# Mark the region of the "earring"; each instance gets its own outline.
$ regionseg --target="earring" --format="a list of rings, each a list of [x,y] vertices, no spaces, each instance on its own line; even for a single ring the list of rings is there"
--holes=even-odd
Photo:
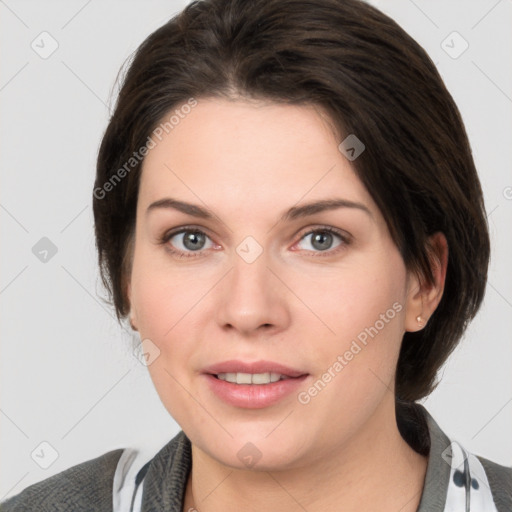
[[[424,321],[420,315],[416,317],[416,319],[420,327],[424,327],[425,324]]]

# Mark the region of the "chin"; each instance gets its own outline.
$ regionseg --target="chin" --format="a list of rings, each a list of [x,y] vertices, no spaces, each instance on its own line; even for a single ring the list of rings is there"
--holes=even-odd
[[[298,465],[304,450],[304,440],[295,439],[292,433],[284,431],[283,435],[278,435],[277,431],[271,432],[276,426],[275,422],[272,428],[263,427],[259,430],[254,428],[254,435],[250,435],[242,428],[237,431],[229,430],[233,437],[227,434],[220,437],[218,435],[201,437],[200,442],[196,443],[191,439],[192,443],[220,463],[235,469],[259,471],[267,471],[284,470]]]

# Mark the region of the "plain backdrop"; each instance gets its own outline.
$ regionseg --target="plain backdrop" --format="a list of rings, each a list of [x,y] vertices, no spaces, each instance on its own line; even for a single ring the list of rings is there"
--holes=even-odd
[[[19,492],[29,485],[115,448],[140,447],[156,452],[180,430],[161,403],[145,368],[131,351],[139,339],[116,324],[113,311],[100,299],[104,294],[97,272],[91,203],[97,151],[116,92],[114,84],[120,66],[150,33],[184,7],[186,2],[165,0],[137,1],[27,1],[0,0],[1,193],[0,197],[1,249],[0,301],[1,307],[1,389],[0,418],[1,438],[0,501]],[[469,450],[501,464],[512,465],[512,173],[512,30],[512,1],[383,0],[371,2],[393,18],[425,48],[438,67],[463,116],[484,190],[492,241],[492,257],[485,302],[461,344],[440,372],[441,384],[423,403],[446,433]],[[41,247],[48,252],[41,261]]]

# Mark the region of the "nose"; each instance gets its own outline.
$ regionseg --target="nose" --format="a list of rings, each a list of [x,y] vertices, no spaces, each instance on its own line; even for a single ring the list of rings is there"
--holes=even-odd
[[[248,262],[237,253],[233,254],[232,268],[222,282],[217,297],[218,302],[217,319],[219,326],[224,330],[233,330],[246,337],[257,336],[262,333],[269,334],[274,334],[288,327],[290,320],[290,313],[287,302],[289,295],[287,288],[276,276],[276,269],[270,267],[271,263],[265,251],[254,261]]]

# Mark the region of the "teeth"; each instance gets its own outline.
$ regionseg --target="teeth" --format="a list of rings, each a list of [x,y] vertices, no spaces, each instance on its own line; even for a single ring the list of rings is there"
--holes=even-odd
[[[220,379],[231,383],[242,384],[268,384],[280,380],[290,378],[283,375],[276,373],[270,372],[265,373],[254,374],[244,373],[220,373],[216,376]]]

